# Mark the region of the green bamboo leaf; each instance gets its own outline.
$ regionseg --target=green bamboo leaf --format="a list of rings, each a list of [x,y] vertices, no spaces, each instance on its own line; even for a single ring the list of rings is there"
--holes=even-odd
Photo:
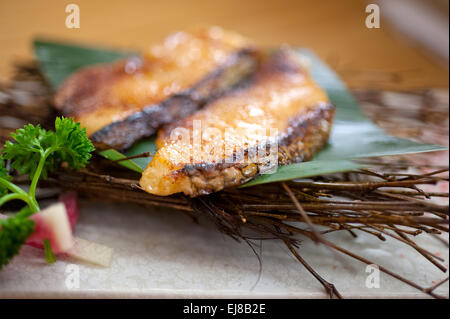
[[[337,108],[336,116],[328,145],[309,162],[295,164],[279,168],[275,174],[263,175],[245,185],[250,186],[277,181],[288,180],[360,168],[359,164],[354,163],[348,160],[366,157],[373,157],[445,150],[446,148],[438,145],[422,144],[388,135],[375,125],[363,113],[346,87],[335,73],[312,52],[306,49],[298,49],[299,54],[310,60],[311,72],[314,79],[327,93],[331,101]],[[134,54],[129,52],[59,43],[37,40],[34,42],[35,54],[42,71],[55,89],[68,75],[82,67],[98,63],[106,63]],[[154,152],[156,148],[154,138],[138,142],[123,155],[114,149],[101,152],[100,154],[108,159],[115,160],[145,152]],[[123,166],[137,172],[142,172],[152,158],[140,158],[118,162]]]
[[[123,159],[128,157],[114,149],[107,149],[109,150],[104,150],[99,152],[100,155],[112,161]],[[143,168],[137,164],[137,163],[132,160],[122,160],[124,161],[120,161],[117,163],[127,168],[136,172],[141,173],[143,172]]]
[[[308,162],[290,165],[279,169],[275,174],[263,175],[243,186],[252,186],[277,181],[290,180],[305,177],[309,170],[317,175],[332,173],[329,169],[330,165],[337,168],[336,172],[343,171],[347,165],[350,171],[354,169],[346,160],[370,157],[374,157],[446,150],[445,147],[429,144],[421,144],[416,142],[387,135],[368,118],[363,113],[346,86],[339,78],[337,74],[308,49],[298,49],[299,54],[309,60],[311,67],[310,71],[313,78],[327,93],[331,101],[336,107],[336,115],[328,145],[314,157],[312,161]]]
[[[140,141],[134,144],[125,154],[127,156],[133,156],[148,152],[152,154],[155,154],[157,149],[156,146],[156,142],[155,144],[156,139],[155,137],[151,137],[151,138],[143,140]],[[139,158],[133,159],[134,162],[143,169],[145,169],[150,161],[151,161],[152,157],[142,157],[144,158]]]
[[[350,171],[360,169],[365,167],[365,165],[346,160],[332,160],[326,161],[318,160],[316,161],[311,161],[283,166],[279,166],[276,172],[271,174],[265,174],[260,176],[256,179],[249,182],[240,187],[246,187],[269,183],[316,176],[340,172]]]
[[[40,68],[46,78],[55,90],[72,72],[89,65],[103,63],[109,63],[128,56],[135,55],[134,53],[113,49],[114,50],[104,48],[100,49],[87,46],[41,39],[36,39],[33,43],[35,56],[38,62]]]
[[[370,120],[362,111],[344,83],[340,79],[337,74],[315,55],[314,53],[307,49],[299,49],[298,53],[311,61],[311,74],[314,79],[327,93],[331,101],[336,107],[336,115],[328,145],[322,151],[318,153],[314,160],[353,159],[367,157],[374,157],[446,150],[446,148],[438,145],[427,144],[423,144],[412,141],[391,136],[385,133]]]

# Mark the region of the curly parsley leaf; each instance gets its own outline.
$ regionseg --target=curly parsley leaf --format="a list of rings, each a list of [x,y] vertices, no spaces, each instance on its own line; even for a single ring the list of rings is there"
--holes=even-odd
[[[30,209],[27,207],[15,215],[4,219],[0,219],[0,270],[16,255],[19,253],[21,247],[29,236],[33,233],[35,225],[34,221],[28,218],[31,213]]]
[[[0,154],[0,178],[5,179],[3,180],[9,181],[12,179],[11,176],[9,176],[7,169],[6,170],[4,159],[2,154]],[[8,189],[2,184],[0,184],[0,198],[8,193]]]
[[[11,135],[15,142],[7,141],[4,148],[4,154],[6,159],[11,161],[11,168],[16,170],[22,174],[29,174],[30,178],[34,175],[38,167],[38,164],[42,156],[43,152],[51,146],[51,137],[53,133],[46,130],[37,125],[28,124]],[[48,167],[44,167],[45,172]],[[50,166],[49,162],[46,166]]]
[[[61,117],[63,118],[57,118],[55,122],[55,144],[58,148],[54,155],[56,159],[62,162],[67,162],[69,168],[75,169],[77,170],[85,166],[91,157],[91,154],[95,149],[93,145],[86,134],[86,129],[80,127],[80,123],[72,121],[73,119]]]
[[[80,128],[80,124],[70,119],[62,117],[55,120],[55,132],[45,130],[38,125],[28,124],[11,135],[14,140],[6,142],[4,149],[4,158],[9,160],[11,168],[23,174],[28,174],[31,181],[28,193],[13,183],[4,165],[3,157],[0,153],[0,206],[11,200],[22,200],[27,203],[28,213],[20,213],[9,218],[0,220],[0,268],[8,263],[11,258],[18,253],[21,247],[34,230],[34,222],[27,216],[40,210],[36,197],[36,189],[38,181],[41,176],[45,178],[49,171],[53,171],[63,163],[67,163],[68,168],[79,169],[85,166],[91,157],[91,152],[94,151],[94,146],[88,138],[85,129]],[[47,261],[53,262],[54,258],[49,241],[44,242]]]
[[[45,130],[38,125],[29,124],[22,128],[11,134],[15,142],[6,142],[4,151],[6,159],[11,160],[11,167],[23,174],[29,174],[30,179],[40,178],[41,174],[45,179],[49,171],[53,171],[63,162],[67,162],[69,168],[75,169],[79,169],[85,166],[91,157],[91,152],[94,151],[94,146],[86,135],[86,130],[81,128],[79,123],[74,122],[72,119],[62,117],[55,120],[55,132]],[[38,172],[38,176],[34,175]]]

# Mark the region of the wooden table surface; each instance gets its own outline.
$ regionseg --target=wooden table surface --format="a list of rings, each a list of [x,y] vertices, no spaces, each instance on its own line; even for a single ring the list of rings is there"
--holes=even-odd
[[[11,64],[17,59],[31,56],[31,38],[39,36],[132,48],[143,48],[161,39],[171,31],[180,30],[192,25],[218,25],[241,33],[252,38],[260,45],[271,47],[286,43],[296,46],[305,46],[312,49],[332,66],[351,87],[369,87],[401,90],[428,87],[448,88],[448,70],[444,63],[422,49],[416,47],[399,36],[382,21],[381,29],[367,29],[364,23],[366,16],[364,2],[359,0],[323,0],[319,1],[279,0],[262,1],[253,0],[195,1],[191,0],[157,1],[104,1],[82,0],[70,1],[80,6],[81,29],[67,29],[65,25],[67,1],[47,0],[20,1],[14,0],[0,0],[0,79],[6,79],[11,73]]]

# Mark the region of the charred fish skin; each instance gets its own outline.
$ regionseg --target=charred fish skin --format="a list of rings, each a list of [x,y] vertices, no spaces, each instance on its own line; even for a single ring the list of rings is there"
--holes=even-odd
[[[183,118],[200,109],[206,104],[231,90],[240,83],[248,78],[256,70],[258,63],[258,52],[251,49],[244,49],[232,55],[227,62],[191,88],[183,92],[175,94],[159,104],[146,106],[142,111],[133,114],[122,120],[113,123],[101,129],[90,136],[91,139],[98,148],[114,148],[120,150],[127,149],[135,142],[143,138],[148,137],[156,133],[157,129],[167,124]]]
[[[305,114],[300,114],[290,121],[289,130],[291,133],[279,138],[278,145],[278,152],[277,157],[279,166],[303,162],[312,159],[313,156],[326,145],[329,138],[331,126],[335,111],[334,105],[325,103],[314,107]],[[187,195],[193,197],[210,194],[226,188],[242,185],[259,176],[266,163],[251,163],[247,164],[241,163],[232,164],[220,163],[216,164],[208,163],[200,163],[187,165],[180,170],[173,172],[172,175],[176,180],[179,176],[186,176],[190,179],[191,190]],[[266,156],[271,156],[267,151]]]
[[[158,149],[157,153],[142,175],[140,183],[143,189],[152,194],[165,195],[181,192],[192,197],[209,194],[230,187],[241,185],[266,172],[267,160],[273,154],[269,144],[266,148],[266,157],[255,160],[249,160],[249,153],[257,146],[246,141],[240,142],[239,137],[252,134],[251,127],[276,128],[277,132],[274,140],[277,144],[275,165],[284,165],[310,160],[327,142],[329,137],[335,110],[324,91],[314,83],[295,53],[289,49],[284,48],[261,65],[250,81],[208,104],[202,109],[184,119],[169,125],[164,129],[159,131],[157,142]],[[171,139],[171,131],[176,127],[194,131],[194,120],[204,122],[206,127],[212,126],[220,131],[238,127],[242,129],[223,142],[228,145],[237,145],[236,149],[240,149],[239,155],[225,156],[218,160],[209,161],[182,158],[183,149],[190,146]],[[213,142],[202,140],[202,150],[206,151]],[[244,161],[235,161],[236,157],[242,159],[242,149]]]
[[[260,55],[251,42],[238,34],[215,27],[201,27],[185,31],[173,33],[161,43],[153,46],[138,57],[132,57],[109,64],[89,66],[77,71],[66,79],[54,95],[53,105],[62,115],[73,118],[84,126],[98,148],[112,147],[121,150],[126,149],[138,139],[151,135],[162,125],[182,117],[202,107],[205,103],[227,91],[255,69]]]

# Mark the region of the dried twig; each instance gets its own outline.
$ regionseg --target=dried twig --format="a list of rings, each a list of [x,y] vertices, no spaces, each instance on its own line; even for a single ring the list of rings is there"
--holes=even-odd
[[[296,258],[326,289],[330,297],[342,297],[333,284],[323,279],[305,260],[298,252],[299,236],[322,244],[339,256],[338,251],[368,265],[372,262],[325,239],[326,234],[338,231],[348,232],[354,237],[358,236],[358,231],[367,233],[383,241],[388,236],[413,248],[442,271],[446,271],[445,267],[439,263],[442,259],[419,246],[410,236],[448,232],[449,206],[432,202],[435,197],[441,200],[449,197],[448,191],[424,191],[421,187],[443,183],[448,184],[448,176],[442,175],[449,170],[446,166],[424,163],[413,163],[404,158],[388,159],[364,159],[360,161],[371,166],[366,169],[348,173],[314,177],[311,181],[274,183],[241,189],[228,189],[213,195],[192,199],[182,195],[162,197],[149,194],[140,189],[138,177],[118,165],[118,161],[151,156],[149,151],[113,162],[94,156],[88,167],[79,172],[61,170],[41,183],[40,187],[55,186],[74,189],[84,196],[98,199],[100,193],[103,200],[169,208],[175,209],[195,220],[197,215],[210,216],[220,231],[239,241],[247,242],[259,258],[249,241],[254,239],[265,240],[281,240]],[[7,86],[0,86],[0,93],[7,97],[0,100],[0,116],[10,116],[46,126],[53,121],[54,115],[49,105],[50,92],[36,68],[27,66],[19,68],[15,81]],[[416,126],[425,125],[430,130],[435,129],[439,136],[448,136],[448,126],[442,125],[442,119],[448,118],[448,110],[432,105],[441,105],[437,95],[424,91],[416,96],[428,103],[427,114],[438,114],[427,118],[424,125],[422,118],[408,113]],[[375,105],[392,112],[373,112],[378,123],[403,123],[405,115],[395,116],[396,110],[380,91],[361,91],[356,93],[361,101],[371,103],[371,109]],[[435,289],[446,282],[448,278],[429,288],[424,288],[386,268],[379,266],[380,270],[401,281],[435,298],[443,297],[434,293]],[[0,139],[8,140],[11,127],[0,129]],[[388,128],[392,134],[403,133],[402,129],[396,129],[394,124]],[[18,102],[14,98],[22,90],[27,98]],[[383,114],[392,114],[391,118],[382,117]],[[434,169],[430,173],[421,169]],[[15,182],[20,183],[21,179],[16,177]],[[442,242],[449,243],[438,237]]]

